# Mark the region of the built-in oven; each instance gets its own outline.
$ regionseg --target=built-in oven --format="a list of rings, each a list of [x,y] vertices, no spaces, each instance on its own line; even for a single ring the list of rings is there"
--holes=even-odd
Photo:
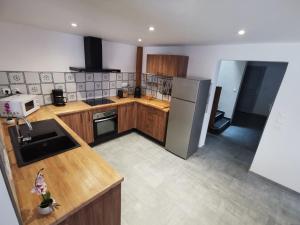
[[[117,136],[118,122],[118,118],[117,111],[116,109],[112,109],[104,112],[98,112],[93,114],[93,118],[94,138],[94,145],[98,144],[113,138]]]

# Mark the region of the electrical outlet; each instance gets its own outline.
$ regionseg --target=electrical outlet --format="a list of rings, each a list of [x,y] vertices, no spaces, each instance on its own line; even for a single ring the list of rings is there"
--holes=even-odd
[[[6,95],[10,95],[11,94],[11,90],[8,88],[2,88],[1,90],[1,94]]]
[[[16,95],[14,94],[20,94],[20,89],[18,88],[14,88],[11,90],[12,94]]]

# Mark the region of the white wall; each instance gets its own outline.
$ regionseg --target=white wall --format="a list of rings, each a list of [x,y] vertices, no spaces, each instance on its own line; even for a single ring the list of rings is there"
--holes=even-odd
[[[299,135],[300,117],[298,116],[300,112],[300,101],[295,101],[295,92],[299,89],[300,77],[300,68],[299,64],[300,60],[300,43],[270,43],[266,44],[252,44],[230,45],[200,46],[186,46],[181,49],[182,54],[189,55],[190,59],[188,69],[188,74],[202,76],[212,79],[214,86],[216,82],[218,71],[221,60],[267,61],[290,62],[267,123],[251,168],[252,171],[274,181],[279,183],[296,191],[300,192],[300,181],[299,177],[300,171],[300,155],[298,139]],[[203,145],[205,140],[207,127],[209,120],[210,110],[208,110],[204,122],[199,145]],[[212,87],[209,104],[211,110],[214,89]]]
[[[0,29],[1,33],[0,38],[0,71],[59,71],[64,72],[69,71],[69,66],[80,67],[85,67],[84,52],[84,46],[83,37],[76,35],[40,29],[30,26],[7,23],[0,22]],[[114,42],[107,41],[103,41],[103,66],[106,68],[112,68],[121,69],[122,72],[135,72],[136,54],[136,46]]]
[[[247,62],[245,61],[241,61],[223,60],[221,63],[219,72],[217,85],[222,87],[222,89],[219,102],[218,109],[225,112],[225,117],[232,119],[233,114],[235,107],[241,84],[242,79],[244,74],[244,72]]]
[[[122,72],[135,72],[136,68],[136,53],[137,47],[133,45],[124,44],[120,43],[107,41],[103,41],[102,44],[103,64],[103,68],[106,68],[121,69]]]
[[[84,51],[83,38],[80,36],[57,32],[39,29],[29,26],[5,23],[0,22],[0,29],[1,33],[0,38],[0,70],[24,71],[69,71],[69,66],[73,66],[84,67]]]
[[[6,187],[3,176],[2,177],[2,173],[0,170],[0,187],[1,205],[0,216],[1,220],[1,224],[17,225],[19,224],[11,201],[7,190]]]

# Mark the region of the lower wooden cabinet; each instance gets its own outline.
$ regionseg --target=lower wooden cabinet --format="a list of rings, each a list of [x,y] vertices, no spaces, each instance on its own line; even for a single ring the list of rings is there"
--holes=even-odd
[[[131,130],[131,129],[136,128],[136,107],[137,107],[136,103],[128,103],[130,104],[126,104],[118,106],[118,133],[120,133]]]
[[[63,115],[59,116],[67,125],[85,141],[88,143],[90,143],[94,142],[93,126],[92,115],[90,111],[83,111],[85,112],[81,112]]]
[[[138,103],[137,108],[137,117],[136,128],[142,132],[148,135],[161,142],[164,142],[165,140],[167,121],[168,113],[161,110],[156,109],[152,107],[146,106]]]

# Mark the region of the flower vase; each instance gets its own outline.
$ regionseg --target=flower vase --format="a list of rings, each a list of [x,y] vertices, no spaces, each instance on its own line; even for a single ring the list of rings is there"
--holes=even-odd
[[[38,213],[42,215],[47,215],[53,212],[54,210],[53,205],[55,204],[55,200],[53,199],[51,199],[52,201],[50,205],[45,207],[41,207],[41,205],[38,206]]]

